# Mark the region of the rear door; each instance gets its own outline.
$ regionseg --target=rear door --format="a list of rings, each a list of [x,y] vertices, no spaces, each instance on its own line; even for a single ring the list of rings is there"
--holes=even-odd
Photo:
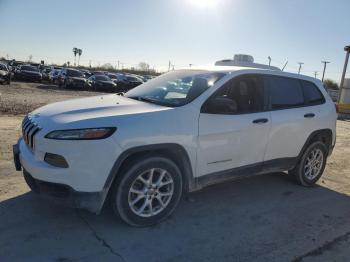
[[[313,108],[308,107],[307,102],[304,98],[303,86],[299,79],[277,76],[266,76],[267,83],[269,89],[270,99],[271,121],[271,130],[264,160],[265,160],[267,165],[271,161],[288,165],[289,160],[293,162],[293,158],[297,157],[308,136],[310,133],[310,125],[316,113]]]
[[[204,103],[199,119],[199,134],[198,141],[199,145],[197,155],[197,165],[198,175],[200,176],[241,167],[241,168],[254,166],[258,170],[262,164],[271,123],[270,118],[270,113],[266,112],[267,104],[263,78],[257,75],[246,75],[234,78],[225,84]],[[235,101],[237,105],[237,110],[233,112],[218,113],[214,108],[206,109],[205,105],[213,99],[218,97],[229,98]]]

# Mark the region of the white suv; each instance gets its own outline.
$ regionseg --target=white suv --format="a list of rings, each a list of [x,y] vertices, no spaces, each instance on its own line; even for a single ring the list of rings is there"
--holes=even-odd
[[[187,69],[169,72],[137,87],[122,96],[113,94],[59,102],[39,108],[26,116],[22,124],[23,136],[14,147],[14,158],[17,171],[23,167],[25,180],[33,191],[72,203],[77,207],[99,213],[108,195],[113,209],[130,225],[143,226],[157,223],[172,213],[184,193],[197,190],[207,185],[230,179],[278,171],[287,171],[293,174],[299,183],[305,186],[313,185],[323,173],[327,159],[335,145],[337,116],[335,106],[319,80],[278,70],[221,66],[215,66],[210,68]]]

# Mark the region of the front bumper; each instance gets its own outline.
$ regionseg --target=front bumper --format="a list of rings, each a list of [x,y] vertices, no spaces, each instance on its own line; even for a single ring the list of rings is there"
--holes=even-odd
[[[48,198],[50,200],[58,204],[63,205],[68,207],[84,209],[97,214],[101,211],[105,199],[107,194],[107,189],[100,192],[78,192],[66,185],[42,181],[34,178],[25,170],[23,170],[24,179],[32,191],[38,194],[42,197]]]
[[[67,185],[62,184],[43,181],[35,178],[27,171],[23,168],[23,175],[26,182],[32,191],[57,203],[66,206],[77,208],[85,209],[89,211],[97,214],[102,210],[103,204],[108,192],[106,188],[99,192],[79,192]],[[22,166],[20,162],[20,152],[19,145],[13,145],[13,156],[15,167],[17,171],[22,171]]]

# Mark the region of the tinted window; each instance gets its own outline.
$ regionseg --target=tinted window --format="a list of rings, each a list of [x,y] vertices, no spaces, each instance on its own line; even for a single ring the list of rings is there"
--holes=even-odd
[[[315,84],[312,83],[307,81],[302,81],[302,83],[305,99],[306,100],[308,104],[314,105],[321,104],[325,102],[325,100],[322,94]]]
[[[32,71],[38,72],[38,69],[32,66],[21,66],[21,70]]]
[[[302,88],[299,80],[290,78],[278,77],[269,77],[270,89],[270,93],[271,105],[272,109],[282,109],[295,107],[304,105],[304,98]]]
[[[232,80],[227,83],[216,92],[209,100],[206,104],[210,106],[203,111],[210,113],[219,113],[223,109],[218,110],[211,108],[210,104],[210,100],[218,98],[223,99],[229,99],[233,101],[236,106],[235,112],[225,112],[227,113],[236,114],[240,114],[258,112],[264,111],[264,85],[263,78],[256,76],[253,75],[249,76],[245,76],[236,78]]]
[[[79,70],[75,70],[67,69],[67,76],[76,77],[84,77],[82,73],[83,72],[77,71]]]
[[[106,76],[102,75],[96,75],[96,80],[103,81],[110,81],[110,78]]]

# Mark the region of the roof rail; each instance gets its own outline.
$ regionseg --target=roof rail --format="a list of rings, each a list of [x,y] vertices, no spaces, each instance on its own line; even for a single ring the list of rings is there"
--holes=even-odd
[[[238,54],[234,56],[234,59],[226,59],[220,60],[215,63],[216,66],[233,66],[246,67],[255,68],[273,70],[280,71],[282,70],[277,67],[263,64],[255,63],[254,64],[254,59],[252,56],[243,54]]]

